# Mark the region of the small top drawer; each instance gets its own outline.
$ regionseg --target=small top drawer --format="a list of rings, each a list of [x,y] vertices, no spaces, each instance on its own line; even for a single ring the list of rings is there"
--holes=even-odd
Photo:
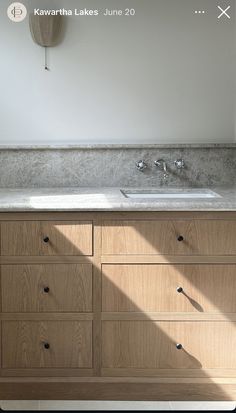
[[[145,254],[188,255],[236,255],[236,220],[144,220],[123,220],[121,221],[111,220],[103,222],[102,239],[102,253],[105,255],[118,255]]]
[[[93,226],[91,221],[6,221],[1,224],[1,255],[6,256],[49,256],[62,255],[66,256],[87,255],[92,255],[93,251],[92,240],[92,230]]]

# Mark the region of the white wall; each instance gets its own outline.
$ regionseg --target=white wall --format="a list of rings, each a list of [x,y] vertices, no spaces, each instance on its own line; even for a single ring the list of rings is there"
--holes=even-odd
[[[31,12],[34,7],[63,7],[119,8],[132,7],[136,9],[136,17],[68,17],[65,37],[63,43],[50,51],[50,73],[43,70],[43,49],[32,42],[27,21],[15,24],[6,17],[6,10],[11,0],[0,0],[0,144],[106,143],[133,143],[234,142],[235,98],[234,78],[235,74],[235,20],[217,19],[217,1],[211,0],[21,0]],[[194,11],[196,7],[207,10],[206,16],[195,16]],[[235,0],[225,2],[234,8]]]

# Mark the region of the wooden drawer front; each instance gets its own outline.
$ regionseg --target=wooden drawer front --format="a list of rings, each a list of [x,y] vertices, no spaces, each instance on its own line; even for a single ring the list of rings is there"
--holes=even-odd
[[[236,312],[236,302],[235,298],[236,284],[236,265],[161,265],[157,264],[151,265],[117,265],[103,265],[102,286],[102,308],[104,312],[127,312],[131,311],[170,312],[227,312],[231,313]],[[182,288],[184,292],[178,292],[176,288]]]
[[[49,264],[47,265],[1,265],[1,272],[2,294],[2,312],[51,312],[55,311],[62,312],[92,312],[92,264]]]
[[[236,334],[236,322],[163,322],[141,321],[104,321],[102,331],[103,337],[102,360],[103,368],[124,368],[163,369],[180,368],[187,369],[236,368],[236,354],[235,350]],[[183,348],[179,351],[176,347],[176,344],[182,344]]]
[[[36,256],[41,255],[45,256],[64,255],[92,255],[92,222],[76,221],[62,221],[58,222],[44,221],[15,221],[13,222],[3,222],[1,225],[1,254],[4,256]],[[48,242],[43,242],[46,237],[50,238]]]
[[[41,321],[4,321],[2,324],[2,368],[92,368],[92,322],[88,321]],[[49,343],[49,348],[44,347]]]
[[[165,220],[159,221],[136,221],[129,220],[127,221],[104,221],[102,233],[102,250],[104,255],[141,254],[195,255],[232,255],[236,254],[236,221],[218,220],[190,220],[186,221],[174,220],[169,221]],[[177,241],[180,236],[184,237],[183,241]]]

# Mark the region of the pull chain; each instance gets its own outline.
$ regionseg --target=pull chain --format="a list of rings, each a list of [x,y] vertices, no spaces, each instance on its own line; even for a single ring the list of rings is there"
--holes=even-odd
[[[47,47],[45,46],[44,50],[45,48],[45,70],[49,71],[49,69],[47,61]]]

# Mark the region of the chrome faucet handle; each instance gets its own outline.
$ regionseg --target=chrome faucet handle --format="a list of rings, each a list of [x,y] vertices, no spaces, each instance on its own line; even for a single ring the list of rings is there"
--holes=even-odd
[[[141,172],[142,172],[147,168],[147,164],[144,162],[146,161],[140,160],[136,163],[136,168]]]
[[[175,165],[177,169],[184,169],[185,167],[185,163],[183,159],[178,159],[174,161],[174,165]]]

